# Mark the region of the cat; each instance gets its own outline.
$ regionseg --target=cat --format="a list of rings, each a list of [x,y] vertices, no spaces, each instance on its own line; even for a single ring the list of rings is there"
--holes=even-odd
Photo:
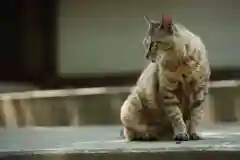
[[[149,27],[143,42],[144,47],[146,50],[146,58],[151,61],[147,68],[142,73],[137,83],[135,88],[130,94],[124,103],[121,108],[121,120],[124,126],[123,135],[130,140],[138,140],[143,139],[147,140],[154,139],[161,139],[166,135],[173,134],[173,139],[177,141],[196,140],[202,139],[197,132],[197,128],[199,125],[203,115],[203,106],[206,95],[208,92],[208,82],[211,72],[207,56],[207,52],[203,43],[199,36],[196,35],[191,32],[182,25],[174,23],[171,18],[163,15],[160,21],[149,20],[145,15],[145,19]],[[146,103],[144,106],[143,100]]]
[[[158,69],[159,91],[163,97],[163,107],[172,125],[174,132],[174,139],[177,140],[197,140],[202,138],[197,133],[197,129],[203,116],[203,107],[206,95],[208,92],[208,82],[211,74],[210,65],[208,60],[206,48],[200,37],[194,34],[181,24],[174,23],[170,16],[163,15],[161,21],[153,21],[145,17],[145,19],[149,26],[144,42],[147,49],[146,58],[158,64]]]

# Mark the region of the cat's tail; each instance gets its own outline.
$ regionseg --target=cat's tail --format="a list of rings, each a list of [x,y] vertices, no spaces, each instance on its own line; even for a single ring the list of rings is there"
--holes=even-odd
[[[120,137],[124,139],[126,138],[124,134],[124,130],[123,127],[120,131]]]

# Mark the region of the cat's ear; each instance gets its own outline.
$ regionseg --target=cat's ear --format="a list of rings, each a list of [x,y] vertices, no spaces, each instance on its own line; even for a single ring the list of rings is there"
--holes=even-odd
[[[147,25],[150,26],[151,24],[151,22],[147,16],[144,16],[144,19]]]
[[[172,34],[173,32],[173,21],[171,16],[166,15],[162,15],[161,20],[161,24],[160,28],[165,30],[169,33]]]
[[[173,22],[172,17],[168,15],[164,15],[164,13],[161,18],[161,27],[165,29],[167,29],[172,26]]]

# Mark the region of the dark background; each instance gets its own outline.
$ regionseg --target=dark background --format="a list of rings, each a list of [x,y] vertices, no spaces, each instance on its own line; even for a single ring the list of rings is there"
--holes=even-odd
[[[27,82],[35,85],[43,89],[57,88],[78,87],[108,86],[129,85],[134,84],[141,71],[129,73],[115,73],[99,75],[90,74],[84,77],[78,76],[73,78],[67,77],[59,77],[57,69],[57,22],[59,3],[57,0],[48,0],[50,1],[42,0],[7,0],[1,7],[1,14],[3,17],[0,30],[2,39],[0,63],[0,82]],[[239,67],[221,67],[216,68],[212,67],[212,73],[211,80],[216,80],[239,79],[240,77]]]

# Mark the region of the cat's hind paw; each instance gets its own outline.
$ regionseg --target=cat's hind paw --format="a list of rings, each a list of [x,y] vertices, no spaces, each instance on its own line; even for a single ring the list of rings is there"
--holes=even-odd
[[[188,141],[189,140],[189,136],[188,133],[179,133],[175,134],[175,135],[173,139],[176,141]]]
[[[189,137],[191,141],[192,140],[203,140],[203,138],[196,133],[191,133]]]

